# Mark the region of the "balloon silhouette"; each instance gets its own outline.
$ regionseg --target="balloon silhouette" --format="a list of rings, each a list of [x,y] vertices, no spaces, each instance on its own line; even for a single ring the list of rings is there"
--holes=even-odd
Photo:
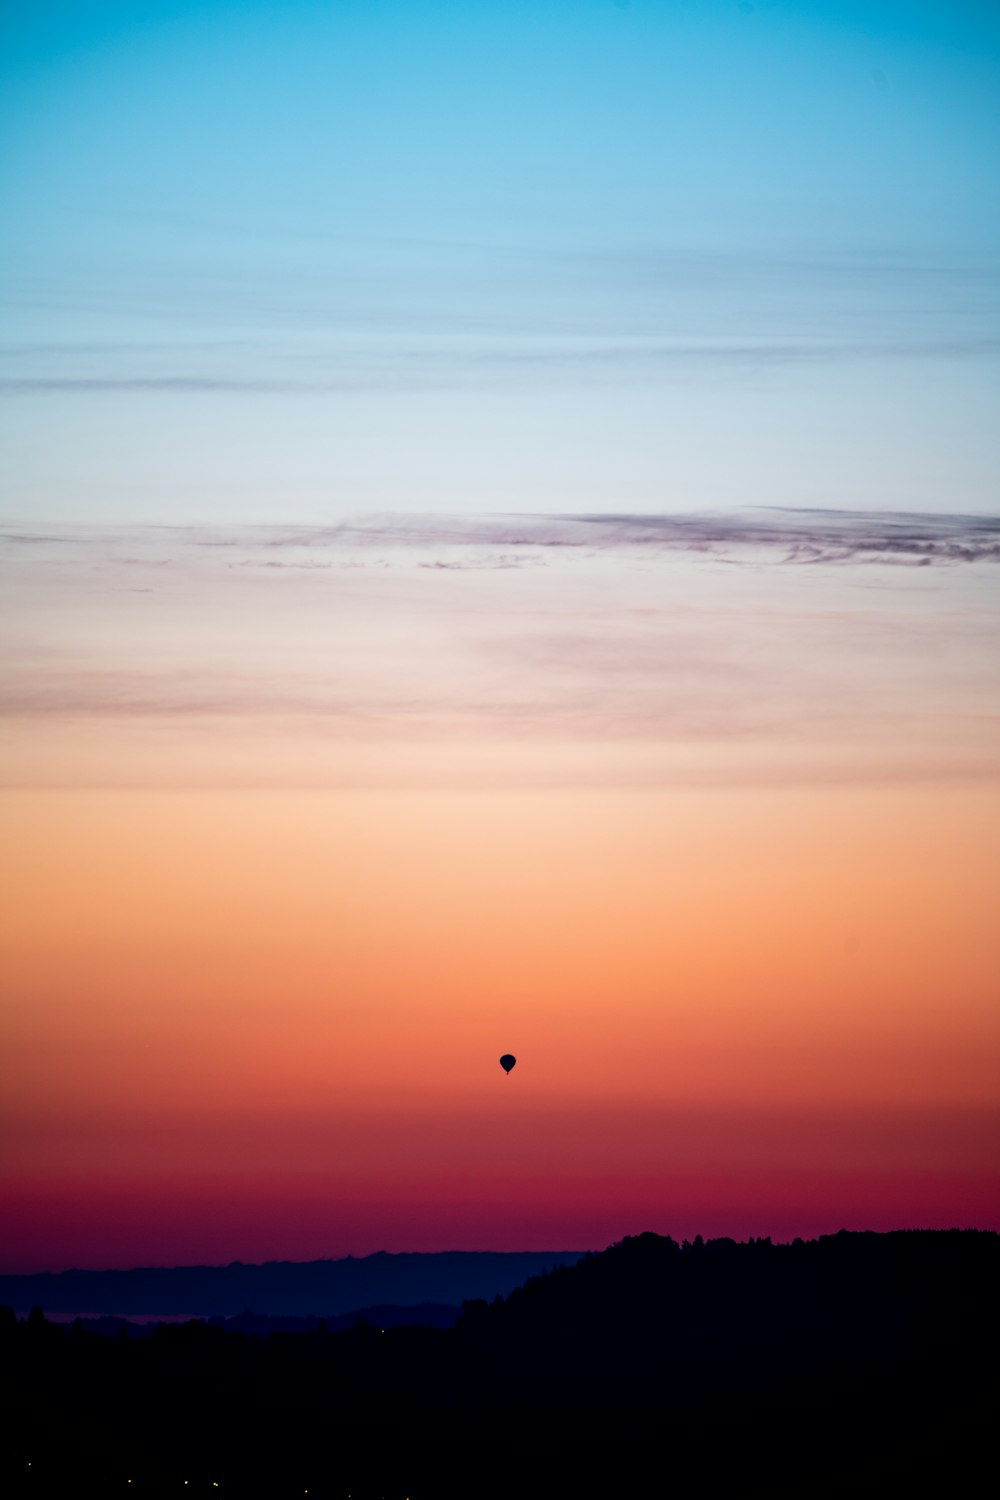
[[[501,1066],[508,1075],[516,1062],[516,1058],[510,1054],[504,1054],[499,1060]]]

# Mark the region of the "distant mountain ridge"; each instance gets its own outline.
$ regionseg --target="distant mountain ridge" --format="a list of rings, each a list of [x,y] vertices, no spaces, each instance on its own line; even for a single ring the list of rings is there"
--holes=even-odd
[[[464,1301],[505,1296],[528,1279],[556,1267],[575,1264],[587,1252],[585,1251],[503,1252],[376,1253],[370,1256],[306,1262],[232,1263],[226,1266],[147,1267],[124,1270],[69,1270],[64,1272],[0,1276],[0,1303],[21,1310],[40,1305],[46,1312],[100,1315],[233,1316],[249,1311],[262,1316],[337,1317],[375,1306],[459,1305]]]

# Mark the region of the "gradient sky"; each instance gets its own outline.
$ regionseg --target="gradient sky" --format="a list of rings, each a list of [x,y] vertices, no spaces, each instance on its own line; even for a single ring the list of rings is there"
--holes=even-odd
[[[0,1056],[8,1262],[20,1267],[300,1256],[392,1249],[595,1247],[633,1230],[794,1236],[853,1226],[1000,1224],[996,879],[1000,846],[998,675],[1000,525],[771,514],[742,521],[373,522],[354,528],[45,528],[4,534],[2,556],[12,654],[3,694],[5,1042]],[[520,1059],[508,1079],[496,1061],[508,1049]]]
[[[1,875],[0,1268],[22,1270],[454,1248],[586,1248],[641,1231],[788,1237],[852,1227],[1000,1225],[1000,629],[998,475],[1000,19],[984,4],[606,3],[44,3],[0,12],[0,289]]]
[[[367,510],[620,509],[653,511],[765,503],[985,511],[994,505],[998,343],[1000,11],[983,3],[612,0],[287,0],[284,4],[40,1],[2,7],[2,372],[5,517],[322,521]]]

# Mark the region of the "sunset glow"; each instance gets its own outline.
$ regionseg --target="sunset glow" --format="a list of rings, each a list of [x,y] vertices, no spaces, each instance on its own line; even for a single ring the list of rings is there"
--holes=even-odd
[[[424,533],[404,546],[378,534],[300,537],[275,570],[271,533],[206,550],[200,536],[48,535],[47,544],[7,539],[24,683],[7,742],[4,1106],[12,1267],[83,1263],[286,1257],[409,1248],[595,1246],[620,1231],[805,1234],[841,1227],[996,1222],[998,1125],[995,882],[1000,828],[995,719],[981,712],[995,681],[995,561],[898,568],[874,557],[800,566],[775,545],[682,551],[634,524],[632,534],[579,550]],[[506,1081],[496,1059],[511,1047],[519,1065]]]

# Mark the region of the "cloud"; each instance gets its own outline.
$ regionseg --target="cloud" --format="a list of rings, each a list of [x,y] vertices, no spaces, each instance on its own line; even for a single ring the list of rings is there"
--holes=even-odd
[[[0,394],[17,395],[111,394],[120,395],[152,392],[182,394],[199,394],[219,392],[278,393],[303,388],[287,382],[190,375],[135,375],[119,376],[72,376],[0,377]]]
[[[661,546],[721,553],[750,548],[759,549],[776,561],[809,565],[819,562],[899,561],[913,563],[1000,561],[1000,517],[959,515],[774,508],[719,516],[649,516],[602,514],[574,517],[579,524],[593,527],[606,544]]]
[[[755,372],[886,361],[995,360],[1000,352],[1000,339],[987,335],[931,338],[834,336],[823,338],[759,336],[746,338],[615,336],[537,336],[526,332],[520,336],[458,334],[427,342],[390,340],[381,337],[315,348],[252,346],[236,351],[240,364],[232,366],[233,353],[212,357],[196,346],[174,348],[166,358],[151,349],[88,348],[30,352],[4,351],[10,372],[0,377],[0,396],[255,395],[315,396],[361,393],[501,388],[512,385],[651,385],[703,377],[747,377]]]
[[[0,545],[75,545],[99,551],[119,564],[163,566],[173,556],[177,561],[191,549],[239,553],[240,567],[317,568],[387,560],[387,554],[427,570],[448,571],[513,567],[538,560],[548,551],[586,556],[619,552],[631,556],[664,552],[697,553],[726,560],[789,566],[860,563],[896,563],[919,566],[1000,561],[1000,516],[905,512],[873,512],[772,507],[720,513],[639,514],[625,513],[438,515],[374,514],[322,525],[170,526],[104,527],[0,526]],[[134,555],[122,556],[121,547],[130,547]],[[422,549],[434,555],[416,557]]]
[[[1000,561],[1000,517],[775,508],[713,515],[607,513],[555,515],[498,515],[464,518],[425,516],[378,516],[348,522],[331,533],[328,529],[279,531],[270,539],[261,527],[258,545],[321,547],[333,546],[454,547],[459,556],[420,565],[452,568],[488,565],[472,548],[499,548],[507,566],[525,553],[548,549],[576,549],[590,553],[679,551],[706,554],[722,558],[792,565],[869,562],[920,565]]]
[[[71,527],[57,526],[0,526],[0,545],[74,545],[103,553],[116,563],[161,567],[196,550],[237,552],[240,567],[315,569],[397,561],[432,571],[503,569],[540,561],[548,551],[583,557],[617,553],[633,557],[667,552],[696,553],[726,561],[798,567],[863,563],[920,566],[1000,562],[1000,516],[773,507],[730,512],[655,514],[623,513],[440,515],[373,514],[320,525]]]
[[[166,745],[185,746],[182,778],[235,774],[315,778],[366,775],[367,755],[384,752],[383,776],[490,775],[513,754],[511,775],[621,779],[699,776],[720,781],[976,775],[995,763],[995,593],[982,565],[998,560],[1000,522],[996,518],[773,510],[724,515],[372,516],[333,525],[7,529],[8,644],[0,705],[27,776],[89,737],[108,747],[98,765],[115,765],[126,742],[138,757],[130,776],[161,774]],[[921,568],[904,583],[899,567]]]

